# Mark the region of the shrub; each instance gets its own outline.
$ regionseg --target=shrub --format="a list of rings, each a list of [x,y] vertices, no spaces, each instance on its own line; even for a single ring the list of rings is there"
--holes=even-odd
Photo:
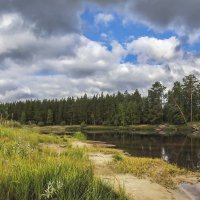
[[[80,125],[81,130],[82,130],[87,126],[85,122],[82,122]]]
[[[38,122],[38,126],[44,126],[45,125],[43,121],[39,121],[41,122]]]
[[[73,136],[75,136],[73,137],[79,140],[83,140],[82,141],[87,139],[85,135],[84,134],[80,132],[76,132]]]
[[[1,125],[5,127],[16,128],[21,128],[22,126],[20,122],[12,120],[5,120],[1,122]]]
[[[66,121],[61,121],[60,124],[61,126],[65,126],[66,125]]]
[[[114,156],[113,154],[113,159],[116,161],[122,161],[124,157],[122,154],[115,154]]]
[[[106,121],[105,121],[101,124],[104,126],[109,126],[110,125],[110,121],[108,120]]]

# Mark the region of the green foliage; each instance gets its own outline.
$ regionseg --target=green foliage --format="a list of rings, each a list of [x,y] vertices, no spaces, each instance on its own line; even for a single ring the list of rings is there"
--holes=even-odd
[[[75,138],[79,140],[83,141],[87,139],[85,135],[84,134],[80,132],[76,132],[73,136]]]
[[[12,120],[1,120],[0,123],[0,125],[4,127],[17,128],[21,128],[22,126],[20,122]]]
[[[124,157],[122,154],[115,154],[114,156],[113,154],[113,159],[116,161],[122,161]]]
[[[175,176],[187,174],[188,172],[182,169],[181,169],[174,165],[171,165],[159,159],[144,158],[130,157],[126,157],[124,156],[121,160],[121,158],[117,156],[114,157],[118,159],[114,159],[113,164],[117,171],[118,171],[122,173],[131,173],[138,177],[143,178],[149,177],[151,180],[164,186],[169,188],[173,188],[177,185],[176,184],[174,180]]]
[[[80,125],[81,130],[82,130],[87,126],[85,122],[82,122]]]
[[[182,82],[175,82],[173,88],[166,93],[165,88],[160,82],[155,82],[148,91],[148,95],[143,98],[137,89],[132,93],[125,92],[123,93],[119,92],[115,94],[110,94],[104,95],[103,93],[89,97],[86,95],[78,98],[70,97],[66,99],[58,100],[28,100],[24,102],[19,102],[0,104],[0,118],[18,121],[27,124],[28,120],[36,123],[43,122],[48,125],[65,125],[81,125],[83,130],[85,128],[85,124],[90,125],[108,125],[121,126],[143,124],[155,124],[166,123],[181,124],[186,122],[184,121],[200,121],[200,81],[193,75],[185,76]]]
[[[53,113],[51,109],[48,109],[47,115],[47,119],[46,123],[49,125],[52,125],[53,123]]]
[[[67,122],[63,121],[61,122],[60,123],[61,127],[62,126],[66,125],[66,123]]]
[[[38,122],[38,126],[44,126],[46,124],[44,122],[40,121]]]
[[[111,123],[107,120],[108,121],[105,121],[101,124],[104,126],[109,126],[110,124]]]
[[[164,92],[166,88],[159,82],[155,82],[152,86],[152,87],[148,92],[148,99],[149,111],[149,115],[148,117],[151,124],[156,124],[163,123],[163,106],[164,96]]]
[[[23,124],[27,123],[26,122],[26,113],[23,111],[21,115],[20,122]]]
[[[85,154],[84,150],[69,148],[63,151],[63,153],[58,154],[55,149],[51,148],[51,145],[55,143],[61,144],[65,144],[61,139],[51,135],[40,135],[28,129],[15,129],[0,127],[0,195],[0,200],[8,200],[12,199],[19,200],[29,200],[33,199],[48,200],[52,199],[63,200],[74,200],[85,199],[89,200],[98,199],[112,200],[116,199],[121,200],[126,199],[123,193],[117,193],[113,191],[111,187],[96,179],[93,174],[93,170],[91,165]],[[45,142],[46,144],[41,145],[41,142]]]

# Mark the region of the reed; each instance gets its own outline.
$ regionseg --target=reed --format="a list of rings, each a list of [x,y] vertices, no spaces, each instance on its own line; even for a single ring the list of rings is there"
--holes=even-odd
[[[10,128],[0,127],[0,200],[51,200],[55,199],[58,200],[88,200],[109,199],[107,200],[117,199],[121,200],[126,199],[123,192],[117,193],[113,191],[112,187],[103,183],[94,177],[93,169],[84,150],[84,149],[73,148],[61,138],[53,135],[42,135],[32,131],[30,129],[18,128]],[[59,154],[55,151],[53,151],[49,148],[41,148],[41,144],[61,144],[66,146],[61,154]]]

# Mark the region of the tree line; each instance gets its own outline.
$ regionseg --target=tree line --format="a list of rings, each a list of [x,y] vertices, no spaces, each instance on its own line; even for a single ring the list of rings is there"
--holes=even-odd
[[[85,94],[84,96],[76,98],[72,97],[66,99],[56,100],[58,99],[48,100],[47,99],[41,100],[30,100],[7,103],[0,104],[0,111],[1,117],[11,120],[19,121],[23,124],[33,123],[40,125],[77,125],[83,123],[90,125],[110,125],[121,126],[137,124],[157,124],[164,123],[181,124],[193,121],[200,121],[200,82],[194,75],[190,75],[183,78],[182,82],[175,82],[171,90],[166,90],[166,87],[159,82],[155,82],[148,91],[148,95],[143,97],[137,89],[133,93],[123,92],[125,93],[119,92],[115,94],[108,94],[104,95],[103,93],[92,96],[94,97],[89,97]]]

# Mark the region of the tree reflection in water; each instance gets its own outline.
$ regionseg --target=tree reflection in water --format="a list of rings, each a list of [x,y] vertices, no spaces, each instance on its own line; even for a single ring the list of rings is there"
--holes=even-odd
[[[148,133],[140,132],[132,134],[115,132],[116,133],[112,133],[90,134],[92,133],[87,134],[88,139],[102,141],[116,145],[116,148],[122,149],[126,151],[130,154],[134,156],[143,157],[160,158],[170,163],[176,164],[181,167],[183,167],[194,170],[200,170],[200,138],[187,136],[186,134],[179,133],[171,135],[160,135],[153,133]]]

